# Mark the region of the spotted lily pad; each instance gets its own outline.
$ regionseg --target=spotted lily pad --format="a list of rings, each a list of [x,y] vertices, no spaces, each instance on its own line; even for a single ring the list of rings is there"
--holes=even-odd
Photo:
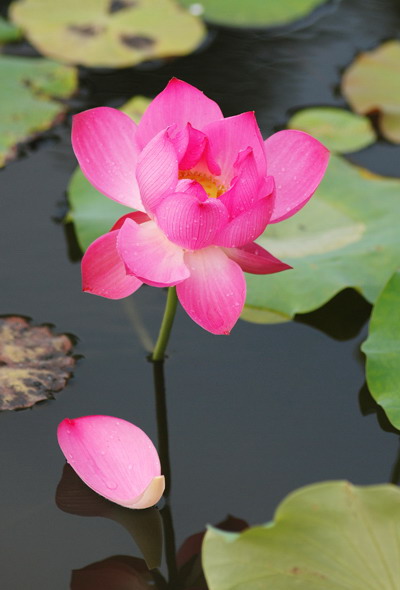
[[[383,408],[392,424],[400,430],[400,271],[396,271],[391,278],[378,298],[373,310],[370,323],[368,339],[362,344],[362,349],[367,357],[366,370],[367,382],[371,394],[378,404]]]
[[[12,42],[20,40],[22,37],[22,32],[20,28],[7,21],[0,16],[0,44]]]
[[[342,92],[353,109],[359,114],[379,113],[379,124],[381,132],[386,138],[396,143],[400,143],[400,41],[393,40],[385,43],[370,52],[360,54],[344,73],[342,80]]]
[[[180,0],[183,5],[188,7],[193,14],[204,15],[206,20],[220,24],[234,26],[249,26],[260,27],[285,25],[306,16],[315,9],[326,2],[326,0],[282,0],[276,2],[261,0],[248,0],[244,3],[243,0],[198,0]]]
[[[26,58],[2,55],[0,59],[0,77],[2,81],[0,88],[0,167],[4,166],[7,161],[16,155],[16,145],[30,138],[38,133],[46,130],[59,121],[67,109],[66,105],[54,99],[64,99],[70,96],[75,91],[77,84],[77,74],[75,69],[42,58]]]
[[[362,294],[370,303],[374,302],[385,284],[398,266],[400,258],[400,234],[398,226],[400,215],[400,180],[377,176],[366,170],[352,165],[339,156],[332,156],[326,175],[317,192],[306,207],[292,218],[275,225],[269,225],[264,233],[257,241],[276,256],[293,266],[292,270],[269,276],[247,275],[248,290],[244,318],[261,323],[292,318],[297,313],[306,313],[318,308],[331,299],[335,294],[348,287],[352,287]]]
[[[258,590],[270,588],[274,590],[374,590],[396,590],[400,579],[400,491],[396,486],[386,485],[366,487],[357,487],[345,482],[337,481],[317,484],[300,489],[288,496],[279,506],[272,523],[250,528],[239,534],[225,532],[210,528],[206,535],[203,547],[203,566],[210,590]]]
[[[69,212],[65,221],[74,223],[75,231],[78,242],[83,252],[99,236],[109,231],[116,220],[123,215],[132,210],[104,196],[95,189],[84,176],[79,167],[77,168],[71,178],[67,191],[70,208]],[[127,114],[137,123],[151,100],[141,96],[136,96],[131,99],[121,107],[121,110]]]
[[[67,0],[18,0],[11,5],[10,14],[13,21],[22,28],[27,38],[42,54],[67,63],[96,67],[123,67],[132,66],[143,61],[165,57],[184,55],[193,51],[201,42],[205,34],[205,28],[201,21],[177,5],[174,0]]]
[[[14,316],[0,318],[0,410],[13,410],[31,407],[38,402],[52,397],[52,394],[63,389],[71,375],[75,360],[72,354],[73,344],[70,338],[64,334],[54,334],[51,328],[45,325],[39,326],[32,326],[28,320],[22,317]]]
[[[370,145],[376,141],[376,135],[371,123],[367,117],[355,114],[340,108],[328,107],[316,107],[302,110],[295,114],[288,123],[288,127],[292,129],[297,129],[308,133],[312,135],[324,144],[331,152],[346,153],[357,151],[362,149]]]

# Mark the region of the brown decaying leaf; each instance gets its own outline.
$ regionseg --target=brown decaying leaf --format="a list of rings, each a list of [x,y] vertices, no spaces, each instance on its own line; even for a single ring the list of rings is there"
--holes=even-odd
[[[37,402],[51,398],[53,393],[57,392],[64,388],[72,373],[76,360],[72,355],[73,343],[66,334],[54,334],[49,326],[32,326],[26,318],[16,316],[0,317],[0,411],[27,408],[32,406]]]

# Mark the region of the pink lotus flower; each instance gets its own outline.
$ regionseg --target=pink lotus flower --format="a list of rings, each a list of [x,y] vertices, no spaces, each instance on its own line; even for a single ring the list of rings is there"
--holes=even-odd
[[[68,462],[82,480],[93,490],[104,497],[122,506],[139,509],[147,508],[156,504],[161,497],[165,487],[165,481],[161,473],[160,461],[154,445],[145,433],[139,428],[127,421],[109,416],[86,416],[75,419],[65,419],[59,425],[57,433],[59,445]]]
[[[104,235],[91,244],[82,261],[83,291],[114,299],[125,297],[137,290],[142,283],[162,287],[176,285],[178,298],[190,317],[208,331],[217,334],[227,334],[236,322],[245,303],[246,287],[243,271],[256,274],[269,274],[290,268],[254,242],[268,224],[282,221],[297,212],[312,196],[324,174],[329,156],[325,147],[309,135],[295,130],[280,131],[263,142],[253,111],[224,119],[217,104],[191,85],[173,78],[164,90],[152,101],[138,125],[120,111],[105,107],[88,110],[74,117],[72,136],[73,147],[83,172],[94,187],[112,199],[137,210],[124,216]]]

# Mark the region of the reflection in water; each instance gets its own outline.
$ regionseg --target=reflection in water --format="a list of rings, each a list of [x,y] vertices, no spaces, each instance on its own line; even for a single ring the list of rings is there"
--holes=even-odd
[[[143,560],[128,556],[114,556],[72,572],[70,589],[73,590],[146,590],[154,588],[153,579]],[[157,584],[157,588],[163,588]]]
[[[61,511],[80,516],[94,516],[108,518],[122,525],[131,535],[142,553],[144,560],[136,557],[117,555],[73,571],[71,581],[71,590],[147,590],[155,587],[159,590],[207,590],[207,584],[204,577],[201,560],[201,547],[205,531],[191,535],[176,552],[174,528],[171,509],[169,503],[169,496],[171,488],[171,470],[169,450],[164,361],[152,362],[155,391],[159,454],[162,468],[167,484],[164,495],[165,503],[160,510],[154,507],[146,510],[135,510],[122,507],[107,500],[90,489],[78,476],[69,464],[65,464],[61,479],[56,490],[56,504]],[[248,526],[245,521],[229,516],[216,526],[224,531],[240,532]],[[158,569],[161,562],[163,533],[162,527],[164,532],[164,541],[165,557],[168,573],[168,581]]]
[[[150,569],[160,567],[162,551],[162,525],[159,511],[155,507],[143,510],[134,510],[117,505],[98,495],[83,483],[69,464],[65,464],[62,476],[56,491],[56,504],[62,511],[79,516],[95,516],[107,518],[113,520],[124,527],[131,535],[142,553],[147,564]]]

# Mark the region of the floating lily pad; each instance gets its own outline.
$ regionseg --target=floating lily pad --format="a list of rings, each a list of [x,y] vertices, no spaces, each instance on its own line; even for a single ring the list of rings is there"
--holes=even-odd
[[[372,51],[360,54],[344,73],[342,80],[342,92],[353,109],[359,114],[380,113],[379,123],[382,134],[390,140],[396,143],[400,143],[400,41],[393,40],[385,43]]]
[[[400,234],[398,226],[400,215],[400,180],[377,176],[364,169],[351,165],[341,157],[333,156],[322,184],[307,206],[293,217],[276,225],[269,225],[257,242],[279,258],[293,266],[292,270],[269,276],[247,275],[248,290],[245,313],[251,310],[251,319],[270,322],[265,311],[280,315],[281,319],[291,318],[297,313],[306,313],[318,308],[331,299],[335,294],[348,287],[356,289],[372,304],[398,265],[400,258]]]
[[[84,252],[91,243],[99,236],[109,231],[112,226],[118,218],[132,210],[106,197],[96,190],[84,176],[78,166],[72,176],[67,191],[70,208],[65,222],[74,222],[75,232],[79,245]],[[142,96],[136,96],[131,99],[122,106],[121,110],[131,117],[137,124],[150,102],[150,100]]]
[[[0,88],[0,167],[16,155],[16,145],[45,130],[58,122],[67,109],[66,105],[53,99],[64,99],[70,96],[75,91],[77,83],[77,74],[75,69],[45,59],[35,58],[26,58],[2,55],[0,59],[0,77],[2,81]]]
[[[374,399],[385,411],[390,421],[396,428],[400,430],[400,271],[396,271],[391,278],[376,301],[371,318],[368,338],[361,347],[367,357],[366,370],[368,387]]]
[[[198,2],[194,0],[180,0],[183,5],[187,7],[194,14],[203,15],[206,20],[220,24],[238,26],[251,26],[260,27],[285,25],[306,16],[316,8],[326,2],[326,0],[282,0],[276,2],[261,0],[248,0],[244,3],[243,0],[201,0]]]
[[[328,482],[305,487],[291,494],[279,506],[272,523],[251,528],[239,534],[223,532],[212,528],[207,532],[203,546],[203,566],[210,590],[258,590],[269,588],[277,590],[390,590],[397,588],[400,580],[400,491],[396,486],[387,485],[364,487],[356,487],[346,482]]]
[[[96,67],[128,67],[147,60],[189,54],[200,44],[205,34],[205,28],[201,21],[177,5],[174,0],[68,0],[20,0],[11,4],[10,15],[13,21],[22,28],[26,36],[39,52],[45,55],[67,63]]]
[[[72,354],[73,344],[70,338],[64,334],[56,334],[47,326],[32,326],[28,320],[21,316],[0,317],[0,411],[20,409],[30,407],[38,402],[52,397],[52,394],[64,388],[75,364],[75,360]]]
[[[367,117],[355,114],[340,108],[328,107],[316,107],[302,110],[295,114],[288,123],[288,127],[292,129],[297,129],[308,133],[312,135],[324,144],[331,152],[346,153],[357,151],[362,149],[370,145],[376,141],[376,135],[371,123]]]
[[[0,44],[18,41],[22,38],[22,32],[20,28],[7,21],[0,16]]]

